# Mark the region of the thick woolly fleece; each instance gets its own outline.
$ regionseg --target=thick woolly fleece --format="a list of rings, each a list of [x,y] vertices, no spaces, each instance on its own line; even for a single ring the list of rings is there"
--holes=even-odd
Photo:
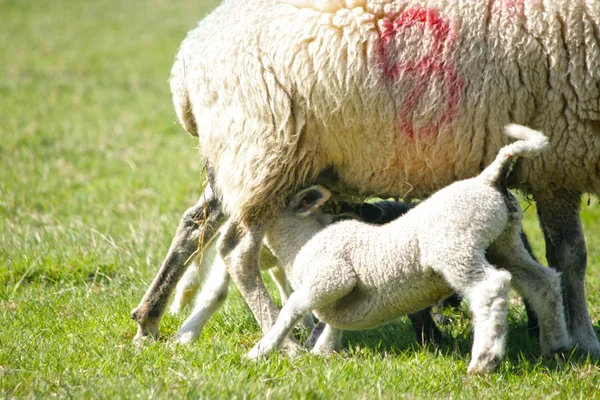
[[[297,255],[291,269],[286,269],[286,274],[295,291],[281,312],[274,326],[249,354],[250,358],[260,357],[274,349],[297,320],[311,310],[322,320],[331,326],[317,342],[315,350],[332,349],[340,340],[334,329],[364,329],[378,326],[391,320],[434,304],[456,291],[469,301],[474,318],[474,341],[469,372],[492,371],[503,357],[506,328],[507,298],[511,276],[515,281],[515,287],[526,297],[530,297],[540,318],[541,346],[545,353],[567,349],[569,342],[562,306],[558,274],[538,264],[526,251],[520,238],[522,213],[517,198],[502,185],[509,159],[519,156],[534,156],[549,146],[547,138],[538,132],[520,126],[509,126],[506,131],[513,137],[522,139],[502,148],[493,163],[477,177],[457,182],[439,191],[397,220],[382,226],[375,226],[353,221],[344,221],[325,228],[306,243]],[[269,239],[269,244],[279,258],[278,249],[286,250],[285,232],[301,225],[287,212],[270,229],[279,243]],[[487,262],[486,253],[501,260],[500,271]]]
[[[550,149],[543,156],[520,162],[515,169],[514,182],[533,193],[551,187],[600,193],[599,165],[600,147],[600,2],[594,0],[469,0],[460,2],[444,0],[328,0],[226,0],[190,32],[182,44],[172,70],[171,85],[177,116],[187,131],[199,137],[203,156],[216,170],[215,182],[228,215],[247,221],[283,210],[286,195],[331,166],[353,194],[409,197],[426,195],[456,180],[475,176],[508,140],[501,130],[509,121],[537,128],[549,135]]]

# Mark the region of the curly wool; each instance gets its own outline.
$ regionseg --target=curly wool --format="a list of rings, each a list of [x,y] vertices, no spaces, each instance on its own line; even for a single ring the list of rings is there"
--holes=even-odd
[[[176,112],[186,131],[199,136],[203,157],[217,170],[215,180],[228,214],[246,219],[282,207],[286,195],[330,166],[355,194],[410,197],[426,195],[454,181],[476,175],[506,142],[501,128],[512,121],[544,131],[550,137],[551,149],[536,160],[524,160],[517,166],[515,179],[524,189],[540,190],[550,186],[600,193],[596,170],[600,149],[600,94],[600,3],[594,1],[520,0],[451,2],[443,0],[419,1],[244,1],[226,0],[194,29],[182,43],[172,70],[171,85]]]

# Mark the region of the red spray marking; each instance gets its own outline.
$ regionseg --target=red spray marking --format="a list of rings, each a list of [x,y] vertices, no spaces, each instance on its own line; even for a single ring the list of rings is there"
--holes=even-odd
[[[427,87],[427,81],[433,77],[441,79],[447,96],[445,108],[442,112],[440,120],[443,124],[450,123],[456,116],[461,94],[466,83],[457,73],[454,67],[444,60],[443,50],[445,45],[453,44],[454,34],[449,23],[439,16],[436,10],[429,8],[411,8],[402,13],[392,21],[387,19],[381,21],[381,39],[379,49],[379,55],[384,77],[387,82],[392,83],[404,76],[412,76],[415,80],[412,90],[407,94],[406,99],[400,108],[398,119],[398,130],[404,133],[412,139],[416,136],[412,124],[412,116]],[[430,34],[433,38],[433,46],[427,55],[420,60],[415,61],[395,60],[394,53],[395,40],[402,35],[404,30],[415,26],[421,28],[424,34]],[[433,122],[423,128],[420,134],[425,135],[437,133],[437,124]]]
[[[524,0],[503,0],[501,4],[508,14],[509,15],[515,15],[517,14],[522,15],[524,12]]]

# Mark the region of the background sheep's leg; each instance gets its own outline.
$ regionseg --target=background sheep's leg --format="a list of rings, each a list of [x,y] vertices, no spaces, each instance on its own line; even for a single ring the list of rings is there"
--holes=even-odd
[[[185,344],[197,339],[202,329],[206,323],[211,317],[222,305],[226,299],[228,294],[229,275],[225,266],[220,257],[216,257],[215,261],[200,294],[197,299],[195,307],[191,315],[184,323],[177,333],[176,342]]]
[[[439,329],[432,318],[432,306],[408,315],[414,329],[417,341],[421,345],[428,343],[437,344],[441,343],[442,335]]]
[[[313,348],[327,325],[323,321],[319,321],[315,326],[311,332],[311,333],[304,344],[305,348],[309,349]]]
[[[326,324],[324,329],[322,333],[319,337],[314,346],[311,352],[314,354],[318,354],[325,355],[330,354],[334,352],[339,352],[341,348],[341,342],[343,331],[340,329],[335,328],[328,324]]]
[[[196,205],[188,209],[183,215],[168,253],[157,275],[138,306],[131,312],[131,318],[138,322],[138,332],[133,340],[138,340],[150,335],[157,339],[159,332],[159,323],[166,307],[170,296],[177,283],[185,271],[186,263],[191,261],[191,257],[198,248],[200,242],[208,244],[225,218],[220,203],[208,185]]]
[[[217,245],[219,253],[225,263],[228,272],[252,311],[263,332],[268,331],[274,324],[277,318],[278,310],[267,291],[260,275],[258,261],[263,238],[265,231],[265,226],[255,226],[247,229],[238,221],[230,219],[224,228]],[[284,346],[293,352],[298,346],[297,341],[290,335]]]
[[[580,210],[581,193],[567,190],[557,190],[552,192],[536,193],[535,198],[538,208],[538,213],[546,244],[546,256],[550,266],[562,272],[563,298],[569,333],[574,344],[582,351],[594,357],[600,357],[600,343],[593,329],[586,303],[584,282],[586,269],[587,255],[584,237],[579,214]]]

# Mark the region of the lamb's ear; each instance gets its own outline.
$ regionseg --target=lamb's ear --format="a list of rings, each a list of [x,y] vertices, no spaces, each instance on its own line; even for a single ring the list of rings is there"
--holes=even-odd
[[[293,206],[292,208],[295,213],[302,216],[307,216],[315,211],[330,198],[331,194],[328,190],[321,186],[315,185],[299,192],[294,198],[292,202]]]

